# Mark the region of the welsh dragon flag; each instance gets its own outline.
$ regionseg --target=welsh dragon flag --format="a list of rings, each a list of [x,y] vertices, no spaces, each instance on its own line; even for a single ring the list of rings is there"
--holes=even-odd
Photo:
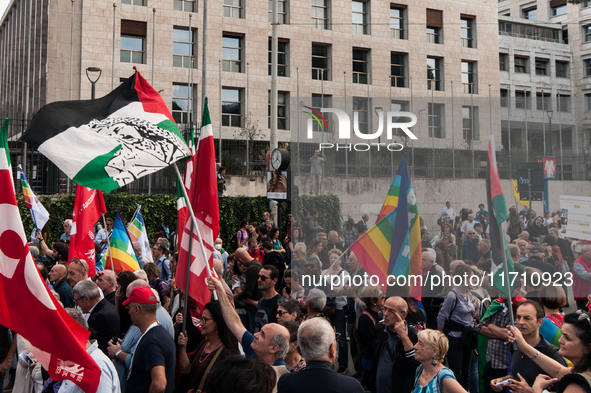
[[[190,212],[186,212],[183,231],[179,233],[179,259],[176,276],[177,286],[194,298],[201,309],[209,302],[211,294],[204,280],[208,277],[207,263],[213,273],[213,260],[214,240],[219,232],[219,211],[217,187],[217,179],[215,163],[215,150],[212,127],[206,97],[204,108],[201,130],[197,147],[193,156],[187,163],[185,172],[184,183],[191,206],[194,212],[205,249],[206,260],[204,260],[196,228],[191,239],[191,221]],[[192,241],[189,272],[189,289],[185,288],[187,272],[187,261],[189,257],[189,245]]]
[[[8,118],[0,132],[0,319],[1,323],[24,338],[28,347],[53,380],[70,380],[86,392],[96,392],[99,384],[101,370],[86,350],[86,345],[90,332],[73,319],[49,292],[32,258],[22,224],[13,185],[11,165],[8,150],[7,138]]]
[[[48,158],[76,183],[89,188],[108,192],[125,185],[141,177],[155,172],[191,154],[178,129],[170,112],[159,95],[137,71],[117,88],[104,97],[94,100],[56,102],[43,106],[32,120],[21,140],[30,144]]]

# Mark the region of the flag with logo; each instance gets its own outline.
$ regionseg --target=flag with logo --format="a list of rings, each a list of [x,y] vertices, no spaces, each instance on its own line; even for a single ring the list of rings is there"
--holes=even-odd
[[[21,184],[26,206],[30,210],[31,214],[35,227],[40,232],[48,221],[50,216],[48,212],[33,192],[20,165],[19,164],[19,169]]]
[[[144,221],[141,211],[141,207],[139,206],[134,216],[129,224],[127,228],[128,233],[132,243],[139,243],[142,249],[142,255],[146,257],[148,261],[153,262],[153,259],[151,254],[151,250],[148,238]]]
[[[84,391],[95,392],[98,387],[101,372],[96,363],[86,351],[86,345],[90,332],[73,319],[49,292],[43,281],[30,252],[19,212],[13,184],[7,139],[8,118],[6,119],[0,133],[0,218],[0,303],[0,320],[2,324],[21,336],[26,342],[27,346],[53,380],[70,380]]]
[[[184,179],[184,183],[190,203],[194,212],[205,249],[205,261],[195,227],[191,238],[191,218],[189,213],[186,214],[183,230],[180,234],[179,260],[177,271],[176,282],[180,289],[187,290],[189,295],[194,298],[201,309],[210,299],[211,295],[204,280],[208,277],[207,263],[213,273],[213,260],[214,240],[219,232],[219,212],[216,169],[215,164],[215,150],[212,127],[206,97],[202,121],[202,125],[197,148],[192,158],[187,161]],[[185,288],[187,269],[187,263],[190,242],[192,242],[191,249],[189,273],[189,289]]]
[[[48,158],[76,183],[90,188],[108,192],[125,185],[141,177],[155,172],[189,155],[190,152],[181,135],[170,112],[161,97],[137,71],[112,92],[101,98],[93,100],[55,102],[42,107],[33,118],[21,140],[28,143]]]
[[[529,208],[529,201],[521,201],[520,198],[520,193],[518,189],[518,185],[516,181],[514,180],[512,180],[514,195],[516,202],[516,204],[519,203],[524,206],[528,208]]]
[[[113,228],[110,237],[110,245],[105,256],[105,266],[108,267],[112,260],[112,269],[117,273],[124,271],[131,271],[133,272],[141,269],[134,248],[119,211],[117,211],[116,217],[113,222]]]
[[[79,185],[77,185],[72,224],[72,228],[70,234],[70,240],[68,258],[68,262],[74,258],[83,259],[88,263],[89,269],[88,276],[92,277],[96,274],[97,267],[95,262],[96,258],[94,235],[94,226],[100,218],[102,214],[106,214],[107,210],[103,198],[102,192]]]
[[[501,229],[502,223],[509,218],[509,214],[501,185],[497,164],[496,155],[494,148],[494,136],[490,136],[488,150],[488,167],[486,175],[486,183],[488,204],[490,232],[491,250],[492,257],[491,262],[492,283],[495,287],[508,296],[511,292],[513,286],[511,282],[513,277],[514,265],[506,239]],[[507,279],[503,268],[499,267],[506,261],[509,274],[509,279]]]

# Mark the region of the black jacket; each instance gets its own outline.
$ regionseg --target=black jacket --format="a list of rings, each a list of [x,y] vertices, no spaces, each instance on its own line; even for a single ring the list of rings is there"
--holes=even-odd
[[[395,387],[395,391],[404,392],[411,392],[413,388],[416,370],[420,363],[414,359],[414,348],[410,351],[406,352],[401,341],[394,349],[394,354],[395,358],[393,362],[392,371],[392,386]],[[376,392],[376,380],[378,364],[381,360],[380,355],[387,342],[390,333],[386,332],[384,323],[378,323],[375,328],[374,333],[375,337],[372,354],[372,368],[369,379],[370,383],[370,390],[374,393]],[[416,331],[407,324],[407,333],[412,343],[416,344],[418,340]]]
[[[91,333],[89,340],[97,339],[98,347],[106,354],[107,352],[108,342],[113,338],[119,336],[120,326],[120,319],[118,311],[110,302],[105,299],[101,299],[94,307],[88,320],[89,329]]]
[[[277,282],[275,286],[276,291],[281,294],[284,286],[283,283],[283,278],[286,267],[284,260],[282,256],[279,252],[275,251],[265,252],[264,259],[264,266],[271,265],[276,267],[279,272],[279,277]]]

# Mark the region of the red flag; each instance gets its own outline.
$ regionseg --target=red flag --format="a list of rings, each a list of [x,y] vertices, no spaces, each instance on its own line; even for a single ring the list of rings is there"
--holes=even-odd
[[[68,262],[73,258],[83,259],[88,263],[89,269],[88,276],[93,277],[96,272],[95,258],[94,226],[103,214],[107,212],[103,198],[102,191],[94,190],[83,186],[77,185],[72,227],[71,229]]]
[[[8,149],[4,132],[0,132],[0,188],[0,323],[23,337],[27,342],[28,347],[54,380],[70,380],[86,392],[95,392],[98,387],[101,372],[96,363],[86,351],[86,344],[90,333],[71,317],[48,291],[42,280],[30,253],[18,208],[13,186],[10,164],[7,158]]]
[[[209,302],[211,295],[204,280],[208,277],[206,263],[208,263],[213,273],[213,259],[214,241],[219,232],[219,210],[215,161],[215,150],[212,127],[206,100],[203,116],[202,126],[197,150],[186,166],[184,184],[198,223],[198,227],[203,240],[207,262],[203,259],[196,228],[194,232],[191,256],[189,295],[194,298],[201,309]],[[185,290],[187,263],[191,226],[191,219],[190,214],[186,214],[183,230],[180,234],[179,245],[179,261],[176,272],[176,283],[180,289]]]

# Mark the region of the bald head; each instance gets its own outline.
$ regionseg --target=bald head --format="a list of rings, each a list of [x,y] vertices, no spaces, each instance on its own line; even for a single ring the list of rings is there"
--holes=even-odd
[[[111,270],[105,270],[97,273],[97,277],[95,282],[98,287],[102,290],[104,295],[114,292],[116,289],[116,277],[115,273]]]
[[[58,264],[53,266],[51,270],[49,271],[48,275],[51,282],[57,283],[67,276],[67,269],[64,265],[60,264]]]
[[[285,327],[276,323],[267,323],[262,327],[260,332],[255,333],[253,342],[251,347],[258,357],[260,361],[272,365],[278,360],[286,356],[289,350],[290,333]]]
[[[213,267],[219,277],[223,277],[223,265],[222,261],[218,260],[219,259],[214,259],[213,262]]]
[[[235,253],[235,259],[242,263],[244,266],[248,267],[252,261],[253,259],[244,248],[239,248]]]

